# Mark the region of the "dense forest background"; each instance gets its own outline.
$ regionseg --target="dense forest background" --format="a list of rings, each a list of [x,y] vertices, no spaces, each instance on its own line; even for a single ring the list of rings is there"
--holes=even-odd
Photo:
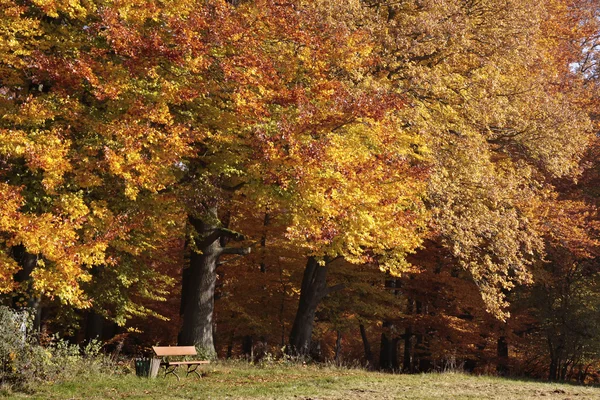
[[[59,334],[78,344],[99,336],[108,350],[137,354],[152,344],[195,344],[208,356],[257,358],[288,355],[407,372],[453,369],[587,382],[600,380],[599,150],[597,135],[599,90],[600,4],[594,0],[312,0],[196,0],[0,0],[0,302],[17,310],[30,309],[39,335]]]

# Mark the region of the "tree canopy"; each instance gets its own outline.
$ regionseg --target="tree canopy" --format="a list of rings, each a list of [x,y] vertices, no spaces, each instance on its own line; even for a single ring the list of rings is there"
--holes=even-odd
[[[178,341],[218,350],[212,338],[217,319],[235,336],[274,335],[279,342],[309,353],[315,319],[336,328],[338,341],[354,320],[366,350],[369,332],[384,327],[386,340],[400,341],[394,330],[404,327],[405,369],[414,371],[417,346],[421,359],[448,356],[442,347],[466,325],[474,323],[472,342],[516,342],[527,318],[560,330],[549,309],[595,316],[585,305],[596,308],[597,215],[596,166],[598,7],[592,0],[411,0],[400,2],[346,0],[334,1],[266,0],[244,1],[30,1],[0,0],[0,293],[15,306],[38,304],[54,310],[91,310],[124,326],[149,315],[177,320],[177,312],[152,303],[181,296],[179,315],[184,319]],[[535,302],[560,295],[578,298],[570,305],[545,309]],[[526,299],[539,313],[510,305],[513,299]],[[558,380],[563,359],[553,358],[550,375]],[[268,316],[258,316],[261,304],[271,301]],[[293,328],[289,343],[282,338],[287,327]],[[342,287],[351,300],[340,300]]]

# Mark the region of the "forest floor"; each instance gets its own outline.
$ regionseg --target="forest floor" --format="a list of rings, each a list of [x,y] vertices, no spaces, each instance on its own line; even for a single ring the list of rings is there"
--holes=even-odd
[[[299,400],[336,399],[350,400],[359,399],[526,399],[561,400],[600,399],[600,388],[594,387],[467,375],[459,373],[439,373],[410,375],[369,372],[364,370],[329,367],[276,365],[251,366],[241,363],[218,363],[203,367],[203,379],[191,375],[178,381],[172,376],[153,379],[139,378],[132,374],[92,374],[75,377],[66,382],[38,386],[33,394],[13,393],[0,393],[0,397],[15,399],[237,399],[295,399]]]

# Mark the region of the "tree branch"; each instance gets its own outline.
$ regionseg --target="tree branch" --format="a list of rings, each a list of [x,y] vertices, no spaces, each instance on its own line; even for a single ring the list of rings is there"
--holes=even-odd
[[[212,231],[209,235],[204,238],[197,244],[197,248],[200,249],[204,248],[210,245],[221,237],[222,235],[219,229],[217,229]]]
[[[232,239],[236,241],[241,241],[246,240],[246,237],[242,234],[240,233],[227,228],[220,228],[216,229],[220,232],[220,236],[225,237]]]
[[[246,240],[246,237],[242,234],[238,232],[225,228],[216,228],[207,236],[201,240],[197,247],[200,249],[210,245],[215,241],[221,239],[219,238],[226,237],[232,239],[236,241],[241,241]]]
[[[336,285],[325,288],[322,293],[320,297],[322,299],[326,297],[332,293],[345,289],[346,285],[342,283]]]
[[[326,257],[325,260],[325,265],[329,265],[338,260],[344,258],[344,256],[340,255],[333,258]]]
[[[232,186],[223,186],[220,188],[226,191],[233,192],[238,190],[242,188],[246,183],[247,182],[241,182],[236,185]]]
[[[243,257],[248,254],[251,253],[251,248],[257,245],[258,242],[253,242],[249,247],[245,248],[240,248],[249,251],[246,253],[240,252],[242,253],[228,253],[230,252],[224,253],[222,251],[221,255],[224,254],[238,254],[236,255],[238,256],[229,258],[226,260],[219,260],[217,264],[217,268],[218,267],[222,265],[236,260]]]
[[[232,254],[243,255],[247,255],[251,253],[251,247],[242,247],[238,248],[234,247],[226,247],[221,250],[220,254]]]

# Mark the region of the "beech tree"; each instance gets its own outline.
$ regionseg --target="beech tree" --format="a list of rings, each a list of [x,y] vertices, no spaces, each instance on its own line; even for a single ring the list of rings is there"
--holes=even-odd
[[[582,305],[596,302],[596,196],[589,176],[572,186],[583,166],[595,164],[594,155],[581,163],[597,118],[598,7],[595,2],[579,0],[384,1],[200,1],[70,2],[0,0],[0,292],[15,306],[57,305],[67,310],[87,309],[124,325],[129,318],[158,314],[147,304],[179,295],[174,283],[181,279],[181,344],[195,344],[214,354],[215,293],[222,298],[218,323],[232,336],[266,335],[302,355],[309,353],[316,319],[336,331],[335,339],[320,330],[339,355],[348,332],[360,332],[366,359],[374,363],[368,335],[383,334],[381,364],[400,367],[392,346],[404,345],[404,368],[412,372],[442,358],[467,357],[474,345],[477,353],[504,357],[522,325],[509,319],[509,300],[541,290],[549,301],[563,295],[577,300],[575,310],[552,303],[543,315],[513,308],[520,318],[563,330],[550,315],[555,311],[592,316]],[[553,378],[562,378],[566,357],[547,362]],[[345,286],[349,301],[339,293],[323,305],[324,299]],[[468,328],[468,339],[448,350]],[[562,333],[546,336],[553,344],[561,341]],[[513,295],[519,284],[533,284],[538,284]],[[269,315],[256,317],[267,300]],[[576,339],[571,350],[592,343]]]
[[[549,15],[555,11],[554,2],[523,1],[443,2],[405,2],[395,5],[373,4],[379,11],[382,24],[387,30],[381,33],[386,64],[382,65],[400,92],[405,94],[410,107],[405,107],[403,117],[410,129],[425,133],[435,161],[428,190],[428,201],[433,214],[432,230],[437,233],[437,240],[447,248],[478,285],[489,310],[503,319],[506,308],[503,291],[532,280],[528,268],[544,251],[542,237],[534,222],[536,213],[532,205],[543,201],[553,190],[548,177],[574,175],[589,139],[590,125],[586,115],[577,105],[574,91],[570,91],[568,61],[563,58],[561,39],[550,39]]]
[[[144,100],[148,101],[152,94],[141,90],[147,81],[141,80],[127,57],[120,57],[119,51],[113,52],[106,40],[107,27],[100,22],[112,11],[109,5],[41,2],[24,5],[6,1],[2,7],[2,80],[0,84],[2,118],[1,133],[3,211],[2,216],[2,289],[19,297],[56,301],[69,307],[93,308],[98,312],[123,324],[131,316],[152,313],[138,303],[143,298],[164,299],[171,279],[149,266],[158,257],[163,243],[172,237],[180,219],[173,210],[173,196],[156,193],[174,178],[169,171],[177,150],[160,138],[175,139],[177,135],[161,135],[149,125],[156,122],[156,114],[150,113],[145,120],[137,114]],[[19,264],[18,253],[36,260]]]

